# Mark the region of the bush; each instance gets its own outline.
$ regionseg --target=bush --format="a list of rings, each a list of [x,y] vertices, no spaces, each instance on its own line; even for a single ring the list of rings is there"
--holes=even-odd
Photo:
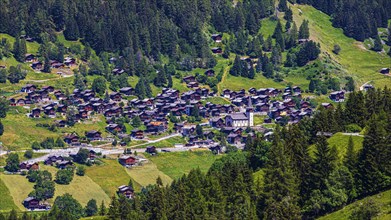
[[[66,185],[70,183],[73,179],[74,173],[73,169],[64,169],[62,170],[58,170],[56,174],[56,182],[59,184],[64,184]]]
[[[345,131],[349,133],[354,133],[361,132],[362,130],[362,129],[359,125],[355,124],[350,124],[345,126]]]
[[[85,174],[85,167],[83,166],[79,166],[77,169],[76,174],[80,176],[84,176]]]
[[[379,203],[378,205],[374,200],[370,199],[366,199],[364,202],[359,204],[353,211],[349,218],[349,219],[354,220],[362,220],[371,219],[377,215],[380,211]]]
[[[337,44],[335,44],[333,48],[332,52],[338,55],[341,50],[341,47]]]
[[[26,150],[24,154],[24,157],[28,159],[31,159],[33,156],[33,151],[31,150]]]

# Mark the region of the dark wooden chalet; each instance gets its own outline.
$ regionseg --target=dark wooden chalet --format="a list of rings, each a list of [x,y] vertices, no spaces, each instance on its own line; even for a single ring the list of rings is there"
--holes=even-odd
[[[212,53],[217,54],[219,54],[223,53],[223,52],[222,48],[218,47],[215,47],[211,49]]]
[[[134,94],[134,89],[131,87],[123,87],[125,88],[121,88],[119,91],[120,93],[126,96],[129,96]]]
[[[380,71],[381,74],[390,74],[390,68],[382,68]]]
[[[64,137],[64,142],[68,144],[75,144],[79,142],[79,136],[74,133],[67,135]]]
[[[123,186],[118,187],[117,193],[119,197],[121,195],[129,199],[132,199],[134,196],[134,190],[131,186],[127,186],[123,185]]]
[[[94,130],[92,130],[85,133],[86,138],[90,140],[91,141],[95,141],[100,140],[102,139],[101,132]]]
[[[223,38],[222,34],[212,34],[212,36],[211,37],[214,42],[219,43],[222,41],[222,36]]]
[[[135,129],[131,131],[131,137],[135,139],[143,139],[144,137],[144,131],[139,129]]]

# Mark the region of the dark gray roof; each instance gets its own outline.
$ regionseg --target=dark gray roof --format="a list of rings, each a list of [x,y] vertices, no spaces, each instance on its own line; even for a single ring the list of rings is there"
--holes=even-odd
[[[244,114],[246,113],[236,113],[228,115],[230,117],[234,120],[248,120],[248,117]]]

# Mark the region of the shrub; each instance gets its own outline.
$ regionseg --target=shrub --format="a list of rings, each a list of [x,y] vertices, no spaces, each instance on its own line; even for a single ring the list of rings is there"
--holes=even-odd
[[[349,133],[354,133],[363,131],[362,130],[362,129],[359,125],[355,124],[350,124],[345,126],[345,131]]]
[[[341,47],[337,44],[335,44],[333,48],[332,52],[338,55],[341,50]]]
[[[58,170],[56,174],[56,182],[59,184],[64,184],[66,185],[70,183],[73,179],[74,173],[73,169],[64,169],[62,170]]]
[[[28,159],[31,159],[33,156],[33,151],[31,150],[26,150],[24,154],[24,157]]]
[[[85,167],[83,166],[78,166],[76,173],[76,174],[80,176],[84,176],[85,174]]]

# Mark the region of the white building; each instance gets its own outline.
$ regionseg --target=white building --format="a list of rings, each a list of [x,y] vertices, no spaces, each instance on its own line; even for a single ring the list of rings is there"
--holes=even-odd
[[[252,105],[251,99],[249,96],[249,101],[248,106],[245,113],[244,112],[240,113],[236,113],[230,114],[225,117],[225,123],[227,127],[250,127],[254,126],[254,122],[253,117],[254,113]]]

